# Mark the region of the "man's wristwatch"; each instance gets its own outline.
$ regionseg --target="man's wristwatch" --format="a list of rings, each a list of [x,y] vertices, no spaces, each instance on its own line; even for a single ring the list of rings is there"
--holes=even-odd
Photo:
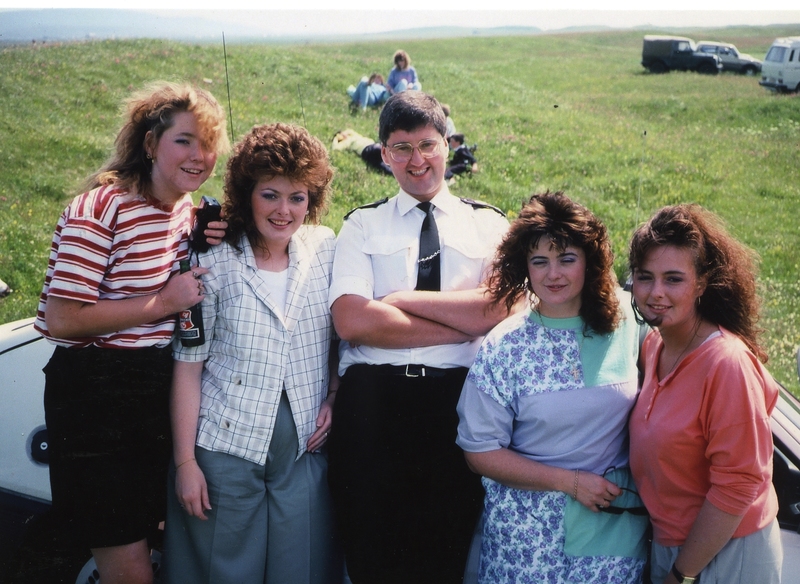
[[[676,579],[679,584],[699,584],[700,579],[699,575],[694,577],[685,576],[678,570],[673,563],[671,570]]]

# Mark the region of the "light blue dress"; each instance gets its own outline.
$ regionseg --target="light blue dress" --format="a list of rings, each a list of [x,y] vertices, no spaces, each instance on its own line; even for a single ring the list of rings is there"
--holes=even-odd
[[[457,409],[460,417],[457,444],[467,452],[487,452],[506,447],[528,458],[549,465],[601,474],[613,467],[628,466],[627,416],[636,399],[639,328],[634,319],[628,298],[620,301],[625,318],[611,335],[584,334],[582,318],[550,319],[530,311],[509,317],[486,336],[470,371]],[[568,495],[557,491],[532,491],[513,488],[483,477],[486,494],[478,581],[485,583],[639,583],[644,561],[634,558],[615,556],[567,556],[564,552],[564,510]]]

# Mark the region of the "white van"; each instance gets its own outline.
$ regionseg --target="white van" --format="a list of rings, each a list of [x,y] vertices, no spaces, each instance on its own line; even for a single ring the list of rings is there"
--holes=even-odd
[[[763,62],[762,69],[762,78],[759,84],[768,89],[780,92],[800,91],[800,37],[787,37],[775,39]]]

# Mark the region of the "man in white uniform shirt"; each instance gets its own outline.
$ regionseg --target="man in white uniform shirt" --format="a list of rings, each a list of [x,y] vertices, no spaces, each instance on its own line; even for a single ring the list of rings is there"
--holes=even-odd
[[[350,577],[354,584],[448,584],[462,581],[470,540],[483,500],[479,476],[470,472],[455,441],[457,424],[456,406],[464,380],[484,334],[508,314],[502,306],[490,306],[481,286],[508,223],[501,211],[487,205],[451,195],[444,180],[448,149],[445,139],[446,118],[437,100],[421,92],[404,92],[390,97],[381,112],[379,133],[383,160],[390,166],[401,190],[396,196],[356,209],[346,217],[338,238],[329,300],[337,333],[343,338],[339,371],[343,378],[335,404],[331,434],[329,478]]]

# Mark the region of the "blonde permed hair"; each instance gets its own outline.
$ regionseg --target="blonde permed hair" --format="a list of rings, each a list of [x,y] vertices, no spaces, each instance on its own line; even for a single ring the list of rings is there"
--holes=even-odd
[[[226,129],[224,112],[221,106],[209,92],[191,85],[166,82],[154,82],[127,99],[124,104],[125,121],[115,140],[115,151],[101,169],[87,179],[84,190],[112,184],[122,189],[135,191],[149,198],[152,194],[152,183],[151,179],[152,161],[147,158],[148,132],[152,132],[151,145],[157,144],[164,132],[173,125],[176,113],[187,112],[194,114],[200,134],[199,138],[204,149],[222,154],[229,150],[230,145]]]

